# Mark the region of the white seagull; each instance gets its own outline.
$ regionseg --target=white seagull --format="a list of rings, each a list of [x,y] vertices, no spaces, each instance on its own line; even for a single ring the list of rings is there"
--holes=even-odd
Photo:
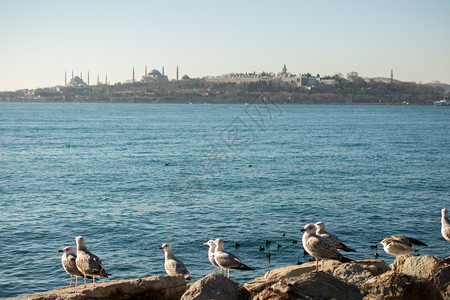
[[[86,287],[86,278],[91,276],[93,280],[93,286],[95,286],[95,277],[107,277],[112,275],[107,273],[104,269],[103,265],[98,257],[94,254],[87,250],[84,240],[85,239],[81,236],[76,237],[77,251],[76,266],[81,273],[83,274],[84,278],[84,287]]]
[[[228,271],[228,275],[227,275],[229,278],[229,274],[230,270],[254,270],[254,269],[246,265],[239,260],[235,255],[224,250],[223,241],[223,240],[219,238],[214,241],[216,248],[214,254],[215,261],[220,268]]]
[[[61,262],[64,269],[70,276],[70,286],[72,286],[72,278],[75,277],[76,279],[76,284],[74,285],[77,285],[77,278],[79,277],[83,277],[83,275],[78,269],[76,266],[76,253],[74,248],[70,246],[68,246],[60,250],[57,251],[61,253],[63,253],[61,257]]]
[[[442,224],[441,229],[442,236],[443,236],[445,240],[450,241],[450,222],[447,209],[443,208],[441,211],[442,216],[441,221]]]
[[[168,244],[164,243],[161,247],[157,248],[160,250],[164,250],[165,258],[165,264],[164,264],[167,274],[172,276],[175,275],[183,275],[186,280],[188,280],[195,279],[189,275],[189,272],[183,262],[176,258],[172,251],[172,247]]]
[[[342,250],[348,252],[356,252],[356,250],[352,249],[347,246],[342,242],[340,240],[336,235],[330,233],[325,230],[325,226],[323,222],[318,222],[315,224],[316,230],[316,234],[319,236],[326,238],[331,241],[338,250]]]
[[[384,238],[379,244],[383,245],[383,250],[387,253],[394,256],[408,255],[414,252],[418,252],[418,250],[413,249],[410,245],[397,239],[389,238]]]
[[[322,262],[322,272],[324,268],[324,259],[330,259],[337,260],[341,262],[349,262],[353,260],[343,256],[336,248],[332,242],[326,238],[317,235],[315,226],[311,224],[306,224],[304,228],[299,231],[304,232],[302,238],[302,243],[305,251],[316,259],[316,269],[314,272],[319,272],[318,262],[321,258]]]
[[[215,260],[215,253],[216,245],[213,240],[209,240],[209,241],[203,244],[204,245],[208,245],[209,247],[208,254],[208,258],[211,264],[216,267],[218,268],[218,273],[221,274],[221,270],[222,271],[220,267]]]

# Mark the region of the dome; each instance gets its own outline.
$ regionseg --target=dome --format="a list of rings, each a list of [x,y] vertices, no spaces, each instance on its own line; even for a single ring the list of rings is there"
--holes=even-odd
[[[151,75],[155,76],[158,75],[156,76],[161,76],[161,74],[158,70],[154,69],[147,75]]]

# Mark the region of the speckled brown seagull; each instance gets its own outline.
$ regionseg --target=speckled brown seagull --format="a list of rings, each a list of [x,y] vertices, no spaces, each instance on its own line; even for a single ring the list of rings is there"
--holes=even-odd
[[[324,259],[330,259],[337,260],[341,262],[349,262],[353,260],[343,256],[336,248],[332,242],[326,238],[317,235],[315,226],[311,224],[306,224],[303,229],[300,230],[300,232],[304,232],[302,238],[302,243],[305,251],[316,259],[316,269],[314,272],[319,272],[318,261],[322,259],[322,272],[324,268]]]
[[[112,275],[108,273],[104,269],[103,265],[98,257],[94,254],[87,250],[84,240],[85,239],[81,236],[76,237],[77,251],[76,266],[81,273],[83,274],[84,278],[84,287],[86,287],[86,278],[90,275],[93,279],[93,286],[95,286],[95,277],[107,277]]]
[[[352,249],[347,246],[335,235],[330,233],[325,230],[325,226],[323,222],[318,222],[315,224],[316,230],[316,234],[319,236],[326,238],[331,241],[338,250],[342,250],[348,252],[356,252],[356,250]]]
[[[390,238],[384,238],[379,244],[383,245],[383,248],[385,252],[391,255],[395,256],[408,255],[414,252],[418,252],[418,250],[414,249],[409,245],[408,244],[396,239]]]
[[[165,269],[168,275],[183,275],[186,280],[188,280],[195,279],[189,275],[189,272],[183,262],[181,261],[173,254],[171,245],[165,243],[161,247],[157,248],[160,250],[164,250],[165,258]]]
[[[63,253],[61,258],[61,262],[64,269],[70,276],[70,286],[72,286],[72,278],[75,277],[76,281],[75,285],[77,285],[77,278],[79,277],[83,277],[84,275],[80,272],[76,266],[76,253],[74,248],[70,246],[68,246],[58,251]]]

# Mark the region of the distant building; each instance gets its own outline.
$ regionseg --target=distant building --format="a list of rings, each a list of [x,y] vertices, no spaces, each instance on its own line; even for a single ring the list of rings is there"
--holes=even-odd
[[[80,77],[76,76],[74,77],[73,77],[70,81],[68,85],[70,87],[86,87],[87,85]]]
[[[168,79],[166,75],[160,74],[162,73],[155,69],[152,70],[152,71],[143,76],[141,81],[144,82],[163,81],[168,81]]]

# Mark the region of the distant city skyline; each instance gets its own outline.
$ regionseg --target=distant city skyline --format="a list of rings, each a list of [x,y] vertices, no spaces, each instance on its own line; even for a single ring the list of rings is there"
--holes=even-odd
[[[450,84],[450,58],[448,52],[450,48],[448,13],[450,9],[450,0],[424,1],[410,0],[366,2],[362,1],[312,1],[290,0],[279,2],[265,1],[188,1],[92,1],[82,0],[75,2],[49,0],[39,1],[3,1],[0,5],[0,91],[42,88],[65,84],[65,71],[69,79],[72,70],[76,76],[89,73],[91,85],[108,77],[108,83],[125,82],[133,78],[133,68],[136,81],[145,73],[144,68],[162,70],[171,80],[186,75],[192,77],[217,76],[228,73],[279,72],[285,63],[290,73],[307,73],[333,76],[338,73],[356,72],[363,77],[390,77],[393,68],[395,79],[403,81],[426,82],[439,81]]]

